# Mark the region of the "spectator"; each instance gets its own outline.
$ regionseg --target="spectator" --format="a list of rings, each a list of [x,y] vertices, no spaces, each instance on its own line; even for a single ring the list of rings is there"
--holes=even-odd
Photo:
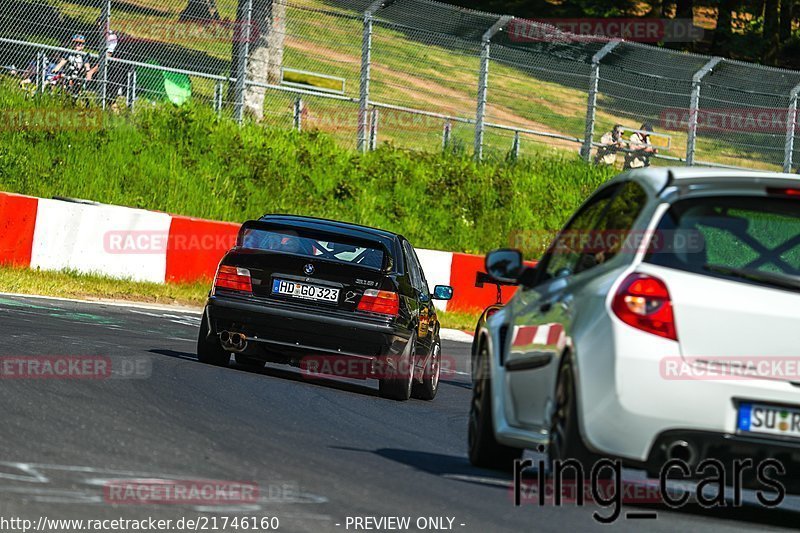
[[[646,122],[641,125],[640,130],[633,133],[630,138],[629,143],[629,150],[626,154],[624,165],[624,170],[649,167],[650,165],[650,158],[657,153],[657,149],[650,144],[650,137],[649,133],[653,131],[652,123]]]
[[[624,147],[625,142],[622,137],[623,129],[622,125],[617,124],[612,129],[601,137],[600,143],[594,161],[595,164],[601,164],[609,166],[613,166],[617,159],[617,153],[619,149]]]
[[[97,18],[96,23],[99,29],[100,35],[105,37],[106,57],[111,58],[117,47],[119,40],[117,34],[106,25],[101,15]],[[90,81],[99,69],[99,62],[87,73],[87,79]]]
[[[88,74],[91,69],[91,65],[87,60],[84,50],[85,46],[85,38],[82,34],[77,34],[72,37],[72,43],[76,51],[70,54],[66,57],[59,60],[52,72],[56,74],[66,67],[66,74],[68,77],[81,78],[86,74],[88,79]]]

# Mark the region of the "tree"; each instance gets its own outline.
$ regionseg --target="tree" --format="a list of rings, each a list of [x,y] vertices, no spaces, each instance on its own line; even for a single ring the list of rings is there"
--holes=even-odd
[[[722,56],[727,56],[730,51],[733,34],[732,22],[733,24],[732,14],[740,5],[740,0],[720,0],[720,4],[718,10],[717,22],[712,41],[711,51],[713,55]]]
[[[793,14],[794,0],[781,0],[780,7],[780,42],[784,43],[790,39],[792,31]]]
[[[233,44],[231,77],[239,78],[239,57],[246,40],[249,45],[246,78],[249,82],[256,82],[266,84],[280,84],[286,28],[287,0],[239,0],[237,11],[237,29]],[[259,120],[263,118],[264,102],[267,88],[249,85],[245,88],[244,101],[244,112]],[[248,5],[248,1],[252,1],[250,39],[246,39],[245,25]],[[235,103],[235,85],[230,84],[228,100]]]
[[[779,18],[780,0],[765,0],[764,5],[764,18],[763,35],[764,47],[762,57],[762,63],[769,65],[777,65],[780,42],[779,37]]]

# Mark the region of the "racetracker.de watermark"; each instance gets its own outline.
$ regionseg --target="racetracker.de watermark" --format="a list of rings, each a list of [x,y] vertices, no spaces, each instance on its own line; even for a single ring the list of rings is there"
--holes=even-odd
[[[629,41],[652,43],[665,42],[695,42],[703,39],[704,29],[694,26],[692,19],[625,18],[554,18],[550,19],[512,19],[506,29],[511,42],[604,42],[616,39],[623,39]]]
[[[256,482],[244,481],[204,480],[191,479],[181,480],[155,479],[121,479],[106,482],[103,488],[104,502],[112,504],[132,504],[136,505],[161,504],[224,505],[258,502],[260,494],[259,486]]]
[[[659,371],[662,378],[666,380],[698,380],[703,381],[759,379],[778,380],[796,382],[800,381],[800,357],[748,356],[725,357],[715,356],[694,356],[690,357],[670,356],[662,358],[659,362]]]
[[[195,47],[199,45],[217,44],[228,45],[232,42],[245,43],[256,43],[261,33],[258,24],[252,24],[248,26],[245,22],[230,20],[211,20],[199,19],[191,21],[167,20],[161,17],[151,17],[130,20],[114,21],[111,29],[116,33],[123,36],[121,40],[148,40]]]
[[[660,127],[667,130],[686,131],[692,122],[693,117],[696,117],[698,132],[714,132],[765,133],[785,135],[788,126],[794,120],[796,125],[796,117],[790,114],[788,108],[708,108],[700,109],[694,112],[688,109],[680,108],[665,108],[660,114]]]
[[[385,358],[370,358],[345,355],[322,355],[316,354],[303,357],[300,361],[301,374],[308,379],[321,379],[331,377],[358,379],[395,379],[410,373],[409,363],[404,359],[389,361]],[[456,358],[442,355],[437,362],[439,366],[441,377],[457,375]],[[426,373],[432,372],[429,364]]]
[[[642,250],[651,253],[699,253],[705,249],[705,242],[702,234],[695,230],[645,230],[609,229],[588,231],[580,230],[568,230],[560,233],[556,231],[515,231],[510,234],[510,247],[526,250],[543,250],[553,243],[551,250],[552,254],[597,253],[606,252],[635,254]]]
[[[119,379],[146,379],[152,376],[152,359],[146,356],[116,357],[97,355],[21,355],[19,356],[0,356],[0,379],[27,380],[96,380]]]
[[[101,130],[104,124],[102,112],[98,109],[71,109],[67,108],[51,109],[34,108],[16,109],[10,108],[8,109],[0,109],[0,131],[9,131],[13,132],[26,131],[65,132],[94,131]]]
[[[168,250],[179,251],[226,251],[236,245],[236,234],[172,234],[168,231],[156,230],[112,230],[104,233],[103,240],[104,251],[109,254],[161,254]]]

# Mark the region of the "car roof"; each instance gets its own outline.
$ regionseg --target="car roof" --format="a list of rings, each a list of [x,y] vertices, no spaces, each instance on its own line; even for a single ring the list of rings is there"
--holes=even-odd
[[[609,184],[632,179],[648,187],[653,192],[657,194],[670,184],[680,186],[697,185],[701,184],[722,186],[739,185],[751,185],[800,186],[800,175],[752,170],[746,170],[722,168],[688,167],[651,167],[624,172],[608,182]]]
[[[270,222],[274,222],[299,226],[307,228],[318,228],[359,237],[375,239],[377,237],[383,240],[394,241],[402,236],[398,234],[377,228],[350,223],[308,216],[279,214],[267,214],[258,219],[261,221]]]

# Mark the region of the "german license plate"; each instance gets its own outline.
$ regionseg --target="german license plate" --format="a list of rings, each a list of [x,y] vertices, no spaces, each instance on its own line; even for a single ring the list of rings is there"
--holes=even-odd
[[[740,403],[738,413],[738,430],[746,432],[800,438],[800,408],[794,407],[784,407],[767,405],[755,403]]]
[[[294,298],[317,301],[332,302],[337,302],[339,297],[340,290],[336,288],[325,287],[292,281],[279,279],[273,279],[272,290],[273,294],[289,296]]]

